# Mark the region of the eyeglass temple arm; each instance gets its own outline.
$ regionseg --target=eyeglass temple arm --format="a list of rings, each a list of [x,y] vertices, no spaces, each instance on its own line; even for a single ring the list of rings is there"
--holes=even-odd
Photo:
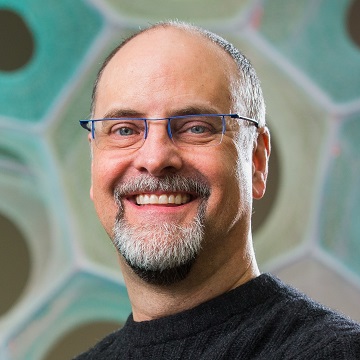
[[[250,122],[253,123],[256,127],[257,129],[259,126],[258,121],[254,119],[247,117],[241,116],[237,114],[231,114],[230,116],[231,118],[235,118],[245,120]]]

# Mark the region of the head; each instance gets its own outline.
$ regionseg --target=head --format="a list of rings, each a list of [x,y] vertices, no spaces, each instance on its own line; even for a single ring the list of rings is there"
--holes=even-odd
[[[100,220],[120,253],[121,261],[145,281],[161,285],[166,285],[185,279],[197,264],[210,264],[215,268],[236,254],[240,257],[247,258],[245,252],[249,250],[252,198],[260,198],[265,190],[269,149],[269,136],[264,122],[265,107],[258,79],[249,61],[232,45],[217,35],[191,25],[175,22],[158,24],[138,33],[124,42],[109,55],[99,72],[93,91],[92,118],[119,117],[164,118],[171,116],[204,113],[234,113],[259,120],[259,130],[246,121],[227,119],[225,136],[219,146],[178,148],[168,137],[166,120],[149,122],[149,131],[146,140],[140,149],[130,149],[106,150],[97,148],[92,141],[92,180],[91,195]]]

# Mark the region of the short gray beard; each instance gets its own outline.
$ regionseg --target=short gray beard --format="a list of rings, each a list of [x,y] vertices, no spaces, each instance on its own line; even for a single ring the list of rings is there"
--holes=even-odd
[[[169,285],[182,280],[188,275],[201,249],[204,239],[204,230],[206,201],[210,194],[209,186],[202,180],[185,178],[178,175],[174,175],[159,179],[148,176],[141,176],[116,188],[114,196],[116,201],[119,206],[119,210],[113,230],[113,241],[116,248],[136,274],[146,282],[159,285]],[[135,226],[128,223],[125,218],[121,201],[121,196],[131,192],[150,192],[148,191],[194,192],[202,199],[196,217],[187,225],[180,225],[173,222],[140,224]]]

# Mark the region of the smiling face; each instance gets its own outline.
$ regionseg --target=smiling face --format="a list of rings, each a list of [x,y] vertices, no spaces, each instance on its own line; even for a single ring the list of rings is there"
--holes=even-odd
[[[247,149],[247,153],[238,153],[233,141],[236,135],[230,126],[219,146],[177,148],[169,138],[166,127],[167,121],[149,121],[149,132],[146,140],[140,149],[102,149],[93,145],[91,197],[101,222],[119,250],[141,277],[147,270],[154,279],[154,272],[183,266],[187,270],[173,280],[180,280],[188,274],[194,261],[216,265],[223,263],[236,252],[243,259],[249,232],[252,197],[252,149]],[[193,113],[229,113],[233,111],[230,89],[231,78],[237,74],[235,63],[225,52],[216,45],[198,35],[174,28],[158,28],[143,33],[130,41],[116,54],[105,68],[98,85],[95,107],[94,118],[117,117],[123,116],[130,117],[162,118]],[[136,251],[130,247],[136,247],[137,255],[126,255],[125,251]],[[139,269],[139,262],[143,262],[143,269]]]

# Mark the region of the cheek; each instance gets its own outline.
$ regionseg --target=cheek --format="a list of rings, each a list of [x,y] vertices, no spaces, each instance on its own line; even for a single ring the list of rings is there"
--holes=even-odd
[[[225,216],[227,211],[238,206],[240,196],[239,191],[239,184],[237,176],[237,154],[232,151],[224,151],[220,152],[217,152],[200,161],[202,172],[210,183],[212,192],[209,201],[209,207],[220,216]]]
[[[123,175],[127,166],[125,161],[122,161],[118,154],[111,155],[105,152],[95,151],[95,149],[93,153],[92,170],[92,179],[93,191],[104,195],[105,196],[113,196],[113,192],[115,187],[119,180]]]
[[[231,217],[235,220],[242,214],[250,209],[251,209],[252,189],[251,181],[251,163],[243,156],[239,156],[237,151],[234,149],[230,149],[233,151],[228,151],[222,158],[217,160],[221,165],[216,172],[212,174],[215,186],[214,189],[214,196],[216,195],[216,199],[213,200],[218,202],[218,212],[221,217]],[[219,212],[219,204],[223,209],[224,211]]]
[[[99,197],[104,196],[108,196],[110,192],[111,186],[111,178],[112,178],[110,170],[108,166],[101,162],[94,160],[92,167],[92,187],[93,199],[95,203],[99,200]]]
[[[114,189],[119,180],[119,173],[121,173],[119,166],[118,167],[119,162],[111,161],[103,157],[101,158],[95,155],[93,159],[92,168],[92,182],[91,191],[90,191],[95,208],[99,218],[105,229],[109,235],[111,234],[118,208],[114,200]]]

